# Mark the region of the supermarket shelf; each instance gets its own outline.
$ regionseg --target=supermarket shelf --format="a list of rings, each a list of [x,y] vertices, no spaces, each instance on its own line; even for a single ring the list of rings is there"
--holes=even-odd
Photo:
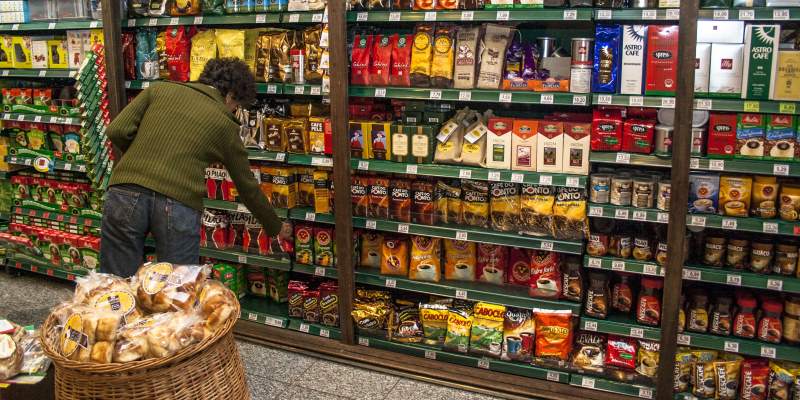
[[[101,219],[93,216],[80,216],[63,213],[30,208],[22,207],[13,207],[12,212],[16,215],[20,215],[45,219],[54,221],[63,222],[91,227],[100,227],[101,223]]]
[[[599,21],[606,20],[637,21],[646,21],[650,20],[659,21],[677,21],[679,18],[679,9],[675,8],[676,9],[615,9],[611,10],[605,9],[598,9],[594,10],[594,19]]]
[[[726,337],[688,332],[682,334],[678,334],[678,344],[687,346],[698,347],[741,354],[742,355],[761,357],[787,361],[800,362],[800,347],[783,344],[775,344],[752,340],[739,338],[731,336]]]
[[[238,262],[238,263],[264,267],[286,271],[291,270],[291,264],[290,260],[281,258],[262,256],[230,250],[223,250],[200,247],[200,254],[201,256],[214,258],[231,262]]]
[[[357,340],[359,345],[392,351],[419,357],[472,367],[487,369],[493,371],[564,383],[569,382],[570,374],[565,372],[545,369],[527,364],[504,361],[457,353],[446,352],[436,347],[417,344],[396,343],[391,341],[363,336],[359,336]]]
[[[41,78],[70,78],[74,77],[77,71],[76,70],[60,69],[0,69],[0,77],[9,77],[32,78],[40,77]]]
[[[66,162],[58,160],[54,160],[54,167],[56,170],[71,171],[82,172],[86,172],[86,165],[81,163],[70,162]],[[32,166],[37,158],[33,158],[13,156],[6,156],[6,162],[10,164]]]
[[[325,267],[319,266],[294,263],[293,262],[291,271],[315,276],[329,278],[334,279],[338,279],[338,272],[337,268],[333,267]]]
[[[585,187],[587,177],[582,175],[558,174],[541,173],[524,171],[497,170],[481,168],[446,165],[401,163],[381,160],[369,160],[351,159],[351,168],[355,170],[390,173],[406,174],[454,178],[461,178],[507,182],[512,182],[574,187]]]
[[[20,114],[18,113],[3,113],[0,119],[10,121],[29,122],[44,123],[66,125],[81,125],[81,118],[77,117],[72,118],[53,115]]]
[[[690,169],[695,170],[720,171],[753,174],[783,176],[800,177],[800,162],[771,160],[721,159],[696,158],[690,158]]]
[[[224,201],[221,200],[203,199],[203,206],[206,208],[225,210],[245,213],[249,213],[249,211],[245,205],[241,203]],[[274,209],[279,218],[287,218],[288,214],[288,209],[276,208],[278,209]]]
[[[282,94],[284,89],[284,85],[276,83],[256,83],[256,92],[260,94]]]
[[[428,100],[486,102],[499,103],[536,104],[545,104],[579,106],[591,106],[591,99],[589,95],[566,93],[549,93],[526,91],[509,91],[476,89],[468,90],[392,87],[379,87],[349,86],[349,95],[357,97],[373,97],[380,98],[384,97],[400,99],[413,99]]]
[[[263,161],[267,161],[282,162],[286,161],[287,155],[285,152],[275,152],[262,150],[258,150],[248,149],[248,159],[252,160]]]
[[[300,84],[266,83],[256,83],[256,89],[257,93],[262,94],[311,95],[322,95],[322,89],[320,85]],[[125,89],[139,90],[148,88],[152,84],[161,81],[157,80],[152,81],[144,80],[130,80],[125,82]]]
[[[296,220],[302,220],[312,222],[322,223],[327,224],[335,224],[334,216],[333,214],[315,213],[313,208],[294,208],[289,210],[289,218]]]
[[[41,260],[35,257],[14,253],[7,264],[7,265],[13,268],[27,271],[70,281],[74,281],[78,277],[85,275],[83,272],[74,271],[68,271],[61,268],[50,265],[48,260]]]
[[[577,386],[597,390],[615,393],[647,399],[653,399],[655,396],[655,389],[650,387],[643,386],[619,382],[611,380],[578,374],[571,374],[570,385]]]
[[[302,84],[283,84],[283,94],[306,95],[318,96],[322,95],[322,89],[321,85]]]
[[[662,157],[651,155],[621,152],[602,152],[592,151],[589,158],[591,162],[596,163],[627,164],[637,166],[662,167],[671,168],[671,157]]]
[[[322,337],[338,340],[341,338],[341,332],[339,328],[315,323],[311,323],[295,318],[289,318],[288,329]]]
[[[580,329],[591,331],[613,334],[637,338],[641,338],[651,340],[660,340],[661,336],[661,329],[658,327],[645,326],[637,323],[633,318],[626,316],[611,315],[605,320],[581,316],[580,321]]]
[[[374,270],[360,269],[355,272],[355,279],[357,283],[405,290],[473,301],[482,301],[527,309],[540,308],[558,310],[569,310],[575,315],[579,315],[581,308],[581,303],[535,298],[530,297],[527,287],[507,285],[501,286],[480,282],[442,281],[438,283],[412,280],[403,277],[385,276]]]
[[[277,304],[267,299],[248,296],[240,299],[241,309],[241,319],[255,322],[279,328],[287,328],[289,324],[288,312],[286,304]]]
[[[300,208],[286,209],[282,208],[274,209],[279,218],[289,218],[297,220],[330,224],[336,223],[332,214],[317,213],[311,208],[302,207]],[[203,203],[204,207],[208,208],[232,211],[246,213],[250,212],[245,205],[241,203],[218,200],[207,199],[203,199]]]
[[[379,11],[363,12],[353,11],[347,13],[347,22],[394,22],[403,21],[407,22],[484,21],[516,21],[520,22],[527,21],[591,21],[593,14],[592,9],[587,8],[567,9],[511,9],[477,10],[439,11]]]
[[[682,269],[683,280],[687,280],[707,282],[739,287],[745,287],[781,291],[789,293],[800,293],[800,279],[793,276],[771,275],[758,274],[754,272],[709,267],[701,265],[688,265]]]
[[[784,114],[797,114],[799,103],[795,102],[769,101],[726,99],[720,99],[700,98],[694,100],[694,108],[698,110],[726,111],[735,112],[773,113]],[[593,94],[592,104],[601,105],[638,106],[661,108],[675,108],[675,97],[669,97],[625,95],[603,94]]]
[[[627,206],[619,206],[608,204],[602,204],[590,203],[588,209],[588,215],[591,217],[598,217],[625,220],[653,222],[667,224],[669,217],[669,212],[655,209],[646,209]]]
[[[49,30],[62,30],[83,29],[102,28],[102,21],[91,21],[86,20],[82,21],[47,22],[17,23],[19,24],[0,24],[0,31],[4,32],[11,31],[26,31]]]
[[[362,217],[353,217],[353,226],[359,228],[416,235],[420,235],[477,242],[544,250],[575,254],[582,254],[583,246],[582,241],[567,241],[547,239],[521,235],[513,232],[499,232],[486,229],[464,226],[432,226],[419,224],[395,222],[396,221],[370,219]]]
[[[283,13],[281,18],[283,23],[319,23],[326,22],[323,12],[294,12],[292,13]]]
[[[592,104],[599,105],[639,106],[640,107],[671,108],[675,107],[675,97],[665,97],[633,95],[599,94],[592,94]],[[637,13],[641,11],[637,10],[617,10],[620,12],[624,12]]]
[[[333,158],[330,156],[319,155],[297,154],[287,154],[287,164],[300,165],[313,166],[326,167],[333,167]]]
[[[628,259],[620,259],[612,257],[595,257],[586,255],[584,258],[584,266],[587,268],[599,269],[623,272],[655,276],[664,276],[665,272],[665,267],[659,267],[654,261],[650,262],[645,262]]]
[[[224,25],[247,24],[277,24],[281,22],[281,13],[267,13],[265,14],[238,14],[215,16],[194,16],[172,17],[142,18],[134,18],[125,20],[122,25],[124,27],[142,27],[165,26],[192,25]]]
[[[698,12],[698,19],[705,20],[731,20],[754,21],[796,21],[800,20],[800,8],[792,7],[759,7],[755,8],[714,9],[700,9]]]
[[[788,235],[792,235],[796,236],[800,235],[800,221],[792,222],[785,221],[778,219],[764,219],[753,217],[729,217],[712,214],[689,214],[687,217],[687,225],[695,227],[718,228],[729,230],[763,233]]]

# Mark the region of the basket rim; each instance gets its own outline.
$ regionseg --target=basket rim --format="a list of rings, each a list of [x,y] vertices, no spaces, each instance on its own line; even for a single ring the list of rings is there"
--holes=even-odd
[[[179,362],[203,351],[217,342],[231,331],[240,316],[240,304],[236,300],[234,312],[221,328],[211,336],[204,338],[201,342],[190,345],[180,350],[171,356],[158,358],[150,358],[143,360],[121,363],[116,362],[108,363],[81,362],[68,359],[60,354],[56,349],[51,348],[50,343],[47,337],[47,332],[52,331],[57,323],[55,315],[51,313],[45,321],[40,330],[39,337],[43,351],[59,368],[63,368],[90,373],[107,374],[112,374],[128,372],[139,372],[159,368]]]

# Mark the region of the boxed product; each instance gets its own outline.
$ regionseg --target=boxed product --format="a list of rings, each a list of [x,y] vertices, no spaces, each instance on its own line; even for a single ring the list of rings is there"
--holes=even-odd
[[[62,38],[60,39],[47,40],[48,54],[48,68],[53,69],[64,69],[68,68],[67,45],[67,41]]]
[[[650,95],[660,95],[669,96],[674,95],[677,82],[678,33],[678,26],[660,26],[654,25],[649,27],[647,34],[647,60],[646,73],[645,94]]]
[[[6,35],[0,35],[0,56],[0,68],[12,68],[12,58],[13,49],[12,40],[12,36]]]
[[[769,100],[775,80],[778,60],[778,53],[780,34],[780,25],[747,25],[745,33],[744,64],[742,87],[742,98],[746,99]]]
[[[486,168],[511,169],[511,161],[512,133],[514,120],[511,118],[490,118],[487,123],[486,146]]]
[[[84,36],[89,37],[89,30],[68,30],[67,35],[68,68],[72,69],[78,69],[82,63],[84,58],[84,53],[89,49],[84,49]]]
[[[701,20],[697,22],[697,42],[714,43],[721,43],[740,44],[744,42],[744,36],[745,26],[744,22],[740,21]]]
[[[49,65],[48,46],[48,40],[53,39],[50,37],[31,37],[31,56],[32,68],[37,69],[47,69]]]
[[[641,95],[643,86],[645,53],[645,42],[648,27],[645,25],[622,25],[622,48],[620,90],[620,94]]]
[[[562,172],[562,163],[564,146],[563,123],[560,122],[540,120],[538,125],[537,162],[537,172]]]
[[[708,129],[707,155],[712,158],[732,158],[736,151],[737,135],[736,137],[737,118],[737,114],[712,113],[709,118]]]
[[[19,69],[32,68],[31,49],[32,51],[31,44],[32,45],[30,36],[13,36],[11,41],[12,47],[11,57],[12,67]]]
[[[795,101],[800,100],[800,51],[795,51],[783,50],[778,52],[778,63],[776,71],[775,83],[773,87],[772,96],[772,100],[786,100]]]
[[[710,74],[709,76],[711,57],[711,43],[697,43],[696,46],[695,71],[695,75],[694,88],[695,94],[706,94],[709,90],[709,84]]]
[[[516,170],[535,171],[537,164],[536,159],[537,145],[538,121],[527,119],[514,119],[513,126],[512,146],[511,155],[511,169]]]
[[[743,62],[743,44],[723,44],[713,43],[711,51],[710,75],[709,84],[709,95],[717,97],[722,97],[741,98],[741,93]]]
[[[790,160],[794,158],[796,144],[795,119],[794,115],[776,114],[774,115],[769,115],[766,122],[766,137],[764,151],[765,159],[784,160]]]
[[[688,205],[690,213],[705,213],[714,214],[718,209],[720,180],[718,175],[714,174],[696,173],[690,173],[689,178],[689,185],[690,187],[688,199],[689,203]]]
[[[562,170],[565,173],[580,174],[587,175],[589,170],[590,137],[592,128],[591,123],[585,122],[564,122],[564,153],[565,157],[563,161]]]
[[[765,119],[763,114],[747,114],[743,113],[738,115],[737,130],[737,138],[735,158],[755,158],[759,159],[764,157],[765,133],[766,128]]]

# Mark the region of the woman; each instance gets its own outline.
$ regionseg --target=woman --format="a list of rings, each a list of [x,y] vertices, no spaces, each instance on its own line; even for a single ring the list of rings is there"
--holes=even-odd
[[[102,271],[125,277],[134,275],[144,258],[144,241],[149,232],[156,241],[156,254],[159,261],[181,264],[196,264],[199,260],[199,246],[203,197],[205,193],[205,168],[216,161],[224,164],[238,191],[241,201],[262,224],[268,235],[291,235],[291,229],[281,229],[282,224],[262,193],[249,167],[248,155],[239,137],[239,123],[232,114],[239,105],[252,103],[255,97],[255,80],[247,65],[238,59],[217,59],[208,62],[197,83],[162,82],[154,84],[136,97],[109,125],[106,132],[109,139],[122,155],[115,165],[104,205],[100,258]]]

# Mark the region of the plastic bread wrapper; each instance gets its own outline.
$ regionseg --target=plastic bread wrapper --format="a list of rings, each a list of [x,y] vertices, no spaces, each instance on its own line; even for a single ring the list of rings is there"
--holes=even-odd
[[[113,350],[122,321],[122,316],[118,313],[78,304],[65,303],[57,307],[52,312],[59,321],[55,334],[60,335],[57,339],[59,353],[70,360],[82,362],[108,363],[112,362]]]
[[[92,271],[84,277],[76,279],[77,284],[73,298],[73,303],[77,305],[84,305],[100,310],[110,311],[118,314],[123,317],[122,324],[132,323],[142,317],[142,311],[138,308],[134,290],[127,280],[111,274],[100,273]]]
[[[142,309],[149,312],[163,312],[185,310],[192,309],[205,281],[210,274],[211,265],[174,265],[170,263],[145,263],[138,271],[136,275],[131,278],[131,287],[135,289],[137,301]]]

